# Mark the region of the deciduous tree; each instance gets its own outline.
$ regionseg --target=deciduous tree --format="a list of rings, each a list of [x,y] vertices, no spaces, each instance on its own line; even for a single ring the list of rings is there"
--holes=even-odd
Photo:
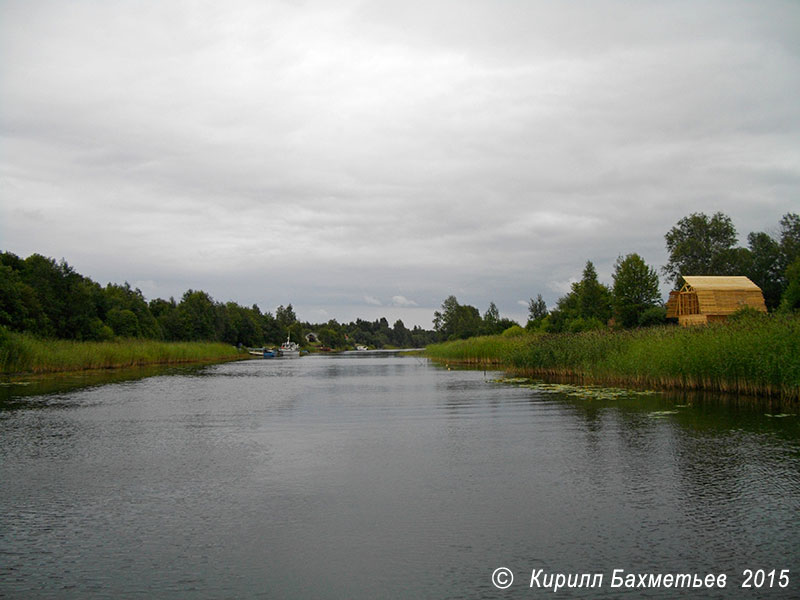
[[[665,236],[669,259],[662,271],[673,281],[676,289],[681,286],[681,275],[733,275],[737,269],[737,254],[734,249],[737,239],[736,230],[730,218],[718,211],[710,218],[702,213],[694,213],[681,219]]]
[[[442,304],[442,311],[434,311],[434,329],[441,334],[442,339],[465,339],[479,334],[483,323],[478,309],[469,305],[460,305],[455,296],[450,295]]]
[[[658,275],[654,269],[648,266],[644,260],[636,253],[631,253],[624,258],[620,257],[616,260],[613,276],[613,312],[615,320],[624,327],[633,327],[639,325],[642,315],[649,309],[661,304]]]
[[[781,267],[780,245],[769,234],[762,232],[748,234],[749,260],[743,273],[751,279],[754,283],[760,287],[763,293],[766,306],[771,310],[777,307],[780,302],[782,292],[785,287],[785,268]]]
[[[530,298],[528,305],[528,320],[526,326],[527,329],[534,329],[539,326],[548,313],[546,304],[541,294],[538,294],[536,299]]]

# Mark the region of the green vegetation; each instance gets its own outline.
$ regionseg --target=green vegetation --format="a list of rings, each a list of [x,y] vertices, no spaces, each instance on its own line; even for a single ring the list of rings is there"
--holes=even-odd
[[[681,275],[745,275],[762,288],[770,315],[747,309],[731,316],[726,323],[688,329],[666,324],[666,312],[660,297],[658,273],[634,252],[615,261],[612,287],[599,282],[594,264],[588,260],[580,278],[549,312],[541,294],[529,301],[529,317],[525,330],[494,315],[493,322],[507,326],[502,335],[490,335],[476,308],[461,304],[451,295],[435,314],[434,327],[446,342],[427,347],[427,355],[433,359],[455,363],[504,367],[527,376],[549,376],[578,378],[585,382],[728,392],[800,399],[800,216],[790,213],[781,217],[779,235],[774,238],[763,231],[748,235],[748,248],[736,248],[737,233],[729,217],[719,212],[711,217],[696,213],[681,219],[665,236],[670,261],[662,270],[677,286]]]
[[[515,336],[487,336],[428,346],[427,355],[437,360],[477,365],[499,365],[525,375],[577,377],[586,382],[666,388],[697,389],[798,399],[800,395],[800,316],[786,314],[766,315],[745,313],[723,324],[694,328],[667,326],[619,331],[601,330],[569,334],[527,333]]]
[[[510,327],[518,324],[512,320],[505,318],[501,318],[495,303],[491,302],[482,318],[479,311],[475,306],[460,304],[455,296],[451,295],[443,303],[440,311],[434,311],[434,329],[438,335],[438,340],[464,339],[480,335],[492,335],[499,334]]]
[[[591,261],[586,262],[581,280],[573,284],[569,293],[558,300],[556,308],[547,315],[541,322],[540,327],[543,331],[552,332],[569,332],[576,333],[582,331],[598,330],[604,328],[612,316],[612,302],[613,298],[611,289],[606,285],[599,283],[596,269]]]
[[[657,308],[661,303],[658,276],[654,269],[648,266],[638,254],[634,253],[617,260],[613,277],[614,281],[611,302],[615,321],[624,327],[628,328],[640,325],[644,315],[651,313],[653,308]]]
[[[669,259],[662,272],[679,288],[681,275],[745,275],[761,288],[769,311],[777,308],[787,287],[787,270],[794,260],[800,258],[800,215],[788,212],[779,220],[779,233],[776,238],[765,232],[752,232],[747,236],[748,248],[736,247],[737,233],[730,218],[719,212],[710,217],[702,213],[694,213],[680,220],[665,236]]]
[[[351,348],[357,344],[378,348],[390,345],[401,347],[422,347],[435,339],[433,332],[416,327],[410,330],[399,319],[392,328],[385,318],[370,322],[359,320],[353,323],[341,324],[334,320],[322,324],[300,323],[291,305],[278,307],[274,314],[261,311],[257,305],[245,307],[234,302],[218,303],[207,292],[189,289],[178,302],[159,298],[147,302],[139,289],[134,289],[127,283],[121,285],[110,283],[104,287],[77,272],[65,262],[35,254],[23,259],[9,252],[0,253],[0,326],[12,331],[29,333],[41,338],[98,342],[126,339],[179,342],[220,342],[230,345],[255,347],[280,345],[290,333],[292,340],[305,345],[309,333],[327,347],[335,349]]]
[[[217,361],[233,359],[243,356],[236,348],[228,344],[196,342],[166,342],[138,339],[124,339],[103,342],[67,340],[46,340],[24,333],[9,332],[0,327],[0,373],[6,374],[29,373],[43,373],[128,367],[161,364],[174,364]]]
[[[669,259],[661,271],[678,286],[682,275],[746,275],[763,290],[766,307],[771,311],[791,312],[800,309],[800,215],[788,212],[780,219],[778,235],[774,237],[764,232],[749,233],[747,248],[736,247],[737,233],[730,218],[719,212],[710,217],[702,213],[694,213],[678,221],[665,236]],[[586,262],[581,279],[572,284],[569,292],[557,300],[556,306],[549,312],[541,293],[529,301],[526,329],[532,332],[553,333],[574,333],[624,328],[648,327],[666,324],[666,313],[660,292],[658,273],[635,252],[617,258],[612,275],[613,285],[607,285],[599,281],[597,271],[591,260]],[[449,341],[498,334],[516,323],[502,318],[492,302],[483,319],[476,307],[460,303],[452,294],[443,303],[440,311],[434,312],[434,327],[440,339]]]

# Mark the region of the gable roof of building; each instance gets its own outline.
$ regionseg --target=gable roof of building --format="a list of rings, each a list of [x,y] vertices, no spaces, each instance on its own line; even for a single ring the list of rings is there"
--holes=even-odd
[[[716,290],[723,291],[761,291],[758,286],[745,276],[683,276],[684,281],[695,291],[707,290],[712,291]]]

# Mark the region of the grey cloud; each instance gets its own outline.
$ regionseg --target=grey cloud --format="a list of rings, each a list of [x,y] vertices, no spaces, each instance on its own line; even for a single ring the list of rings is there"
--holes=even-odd
[[[452,292],[483,309],[493,299],[502,312],[525,317],[519,301],[542,292],[550,306],[590,258],[607,279],[616,256],[635,251],[657,267],[665,261],[663,235],[681,216],[697,211],[730,213],[741,234],[773,227],[783,213],[797,209],[800,169],[796,140],[800,137],[800,43],[793,25],[800,17],[799,5],[782,2],[637,3],[477,2],[240,2],[189,7],[171,3],[7,2],[0,7],[1,106],[0,241],[3,250],[63,257],[97,280],[143,280],[154,293],[175,295],[188,286],[264,308],[287,303],[333,317],[371,307],[419,318]]]

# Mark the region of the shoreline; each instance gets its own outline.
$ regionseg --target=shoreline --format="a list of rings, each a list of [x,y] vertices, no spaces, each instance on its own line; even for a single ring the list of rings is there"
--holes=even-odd
[[[248,360],[253,357],[239,356],[227,357],[201,359],[175,360],[153,362],[137,362],[122,364],[116,364],[100,366],[93,366],[63,370],[46,370],[34,371],[0,372],[0,380],[11,383],[23,379],[32,379],[65,376],[64,377],[96,374],[100,375],[105,373],[112,374],[117,371],[121,371],[152,368],[181,367],[199,366],[244,360]]]
[[[235,346],[213,342],[170,342],[135,339],[121,339],[105,342],[62,340],[46,340],[25,334],[6,332],[0,339],[0,376],[7,378],[75,372],[98,371],[153,366],[182,365],[221,362],[246,358]]]
[[[684,384],[667,381],[646,381],[614,377],[596,377],[585,373],[548,370],[524,369],[516,368],[494,360],[482,361],[473,361],[450,360],[428,357],[434,362],[448,367],[476,370],[482,369],[503,372],[506,376],[551,384],[564,384],[582,387],[624,388],[639,392],[656,392],[663,395],[685,398],[695,398],[706,401],[710,398],[718,399],[723,398],[729,401],[743,402],[749,404],[760,403],[765,405],[797,408],[800,404],[800,396],[796,395],[781,394],[779,390],[773,390],[769,393],[757,393],[742,391],[748,387],[742,384],[740,391],[734,386],[715,387],[711,385],[691,385],[697,382],[688,382]]]
[[[793,402],[800,402],[800,317],[766,316],[759,318],[699,328],[659,327],[648,329],[612,331],[604,330],[574,334],[527,333],[519,336],[489,336],[459,340],[429,346],[425,355],[433,360],[450,364],[491,368],[529,377],[562,377],[581,382],[602,385],[624,385],[668,391],[707,392],[739,395]]]

